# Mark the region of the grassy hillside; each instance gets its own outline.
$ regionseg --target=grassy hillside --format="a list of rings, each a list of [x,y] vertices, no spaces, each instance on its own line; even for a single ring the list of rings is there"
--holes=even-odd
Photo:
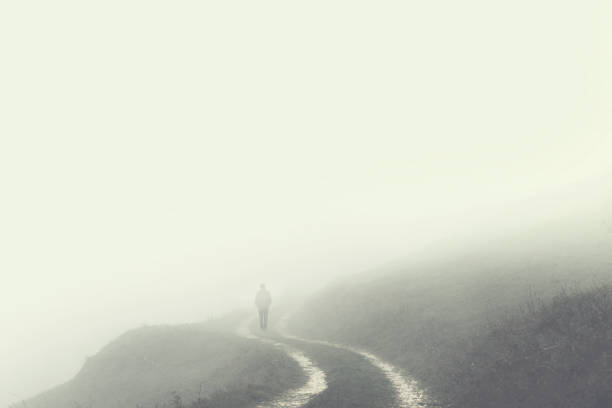
[[[480,251],[385,272],[370,280],[361,278],[336,284],[310,301],[296,313],[290,323],[292,330],[303,335],[363,346],[390,360],[416,377],[444,407],[504,407],[600,407],[600,401],[607,401],[606,384],[610,383],[608,353],[612,353],[612,305],[609,287],[600,285],[612,276],[612,237],[606,232],[599,235],[593,244],[572,241],[571,235],[538,242],[530,236],[525,245],[510,241],[494,243]],[[599,288],[586,291],[562,291],[569,286],[593,287],[596,281]]]
[[[562,292],[547,302],[530,302],[521,310],[488,325],[485,330],[474,335],[465,353],[456,355],[439,365],[439,377],[430,380],[444,398],[455,406],[512,408],[517,407],[537,407],[541,408],[578,407],[602,408],[612,406],[612,286],[606,285],[586,290],[576,290],[569,292]]]
[[[90,358],[75,378],[68,383],[44,393],[24,403],[28,408],[54,408],[81,407],[85,408],[176,407],[190,405],[224,407],[244,406],[273,397],[302,380],[300,369],[294,361],[273,347],[213,330],[205,325],[146,327],[128,332],[107,346],[95,356]]]

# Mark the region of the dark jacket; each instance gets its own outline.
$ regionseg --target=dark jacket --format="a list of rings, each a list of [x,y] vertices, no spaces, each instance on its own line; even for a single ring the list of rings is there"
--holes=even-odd
[[[271,296],[269,292],[265,289],[261,289],[257,294],[255,299],[255,303],[256,305],[260,310],[269,308],[271,303]]]

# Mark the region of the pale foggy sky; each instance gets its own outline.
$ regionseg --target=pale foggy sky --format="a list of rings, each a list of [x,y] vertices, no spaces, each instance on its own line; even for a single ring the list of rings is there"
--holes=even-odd
[[[69,379],[89,355],[124,330],[143,324],[196,321],[251,302],[252,292],[261,280],[283,295],[319,286],[338,274],[356,272],[410,253],[467,226],[482,211],[493,214],[511,203],[608,171],[611,140],[612,5],[605,1],[467,1],[428,2],[211,2],[107,1],[5,2],[0,5],[0,109],[0,179],[3,187],[0,208],[0,315],[4,333],[0,348],[0,406]]]

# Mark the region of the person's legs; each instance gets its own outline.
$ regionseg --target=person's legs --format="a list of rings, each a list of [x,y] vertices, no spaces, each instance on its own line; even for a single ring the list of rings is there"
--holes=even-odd
[[[265,311],[264,309],[260,309],[259,312],[259,321],[260,329],[264,329],[265,327]]]
[[[264,309],[263,314],[263,328],[266,329],[267,329],[268,323],[269,310],[268,309]]]

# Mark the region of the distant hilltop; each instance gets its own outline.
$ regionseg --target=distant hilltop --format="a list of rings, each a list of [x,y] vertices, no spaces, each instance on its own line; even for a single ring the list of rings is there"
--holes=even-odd
[[[75,378],[64,384],[43,393],[25,402],[27,408],[64,408],[68,407],[97,408],[157,408],[175,406],[178,401],[186,407],[198,400],[218,401],[213,406],[235,406],[269,399],[287,389],[302,374],[295,362],[280,351],[270,346],[214,330],[214,324],[145,327],[128,332],[114,341],[88,360]],[[277,378],[274,382],[264,381],[270,378]]]

